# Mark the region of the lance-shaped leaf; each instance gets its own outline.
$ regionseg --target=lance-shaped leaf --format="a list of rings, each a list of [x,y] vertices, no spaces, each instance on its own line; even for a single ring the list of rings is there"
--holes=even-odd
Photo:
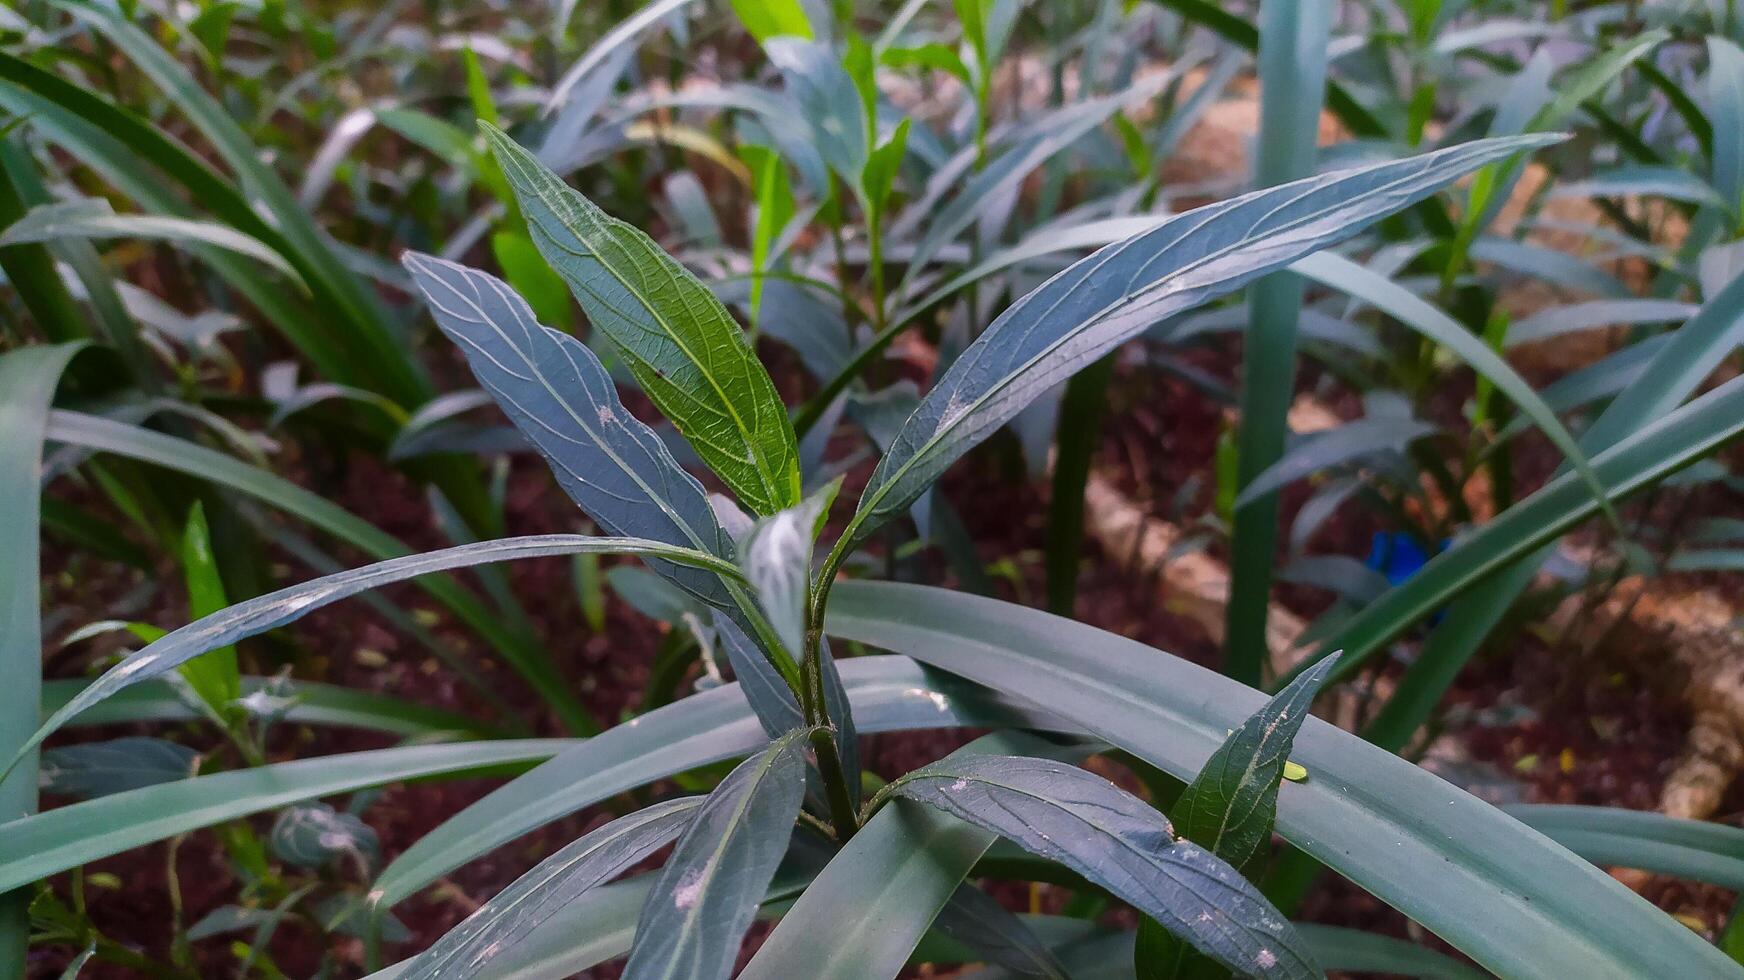
[[[907,423],[871,478],[844,541],[851,545],[903,509],[953,462],[1041,394],[1154,323],[1232,291],[1262,275],[1347,238],[1482,165],[1561,139],[1553,135],[1478,141],[1416,157],[1327,174],[1263,190],[1190,211],[1077,262],[1007,309],[952,365]]]
[[[242,602],[175,630],[130,655],[71,698],[45,721],[10,761],[7,768],[70,719],[132,684],[160,675],[201,654],[297,620],[313,610],[376,587],[439,571],[521,558],[584,553],[639,554],[688,563],[736,576],[736,569],[707,554],[648,540],[560,534],[511,538],[465,545],[394,559],[321,577]]]
[[[1338,658],[1329,657],[1297,677],[1233,733],[1212,756],[1177,802],[1172,815],[1177,834],[1208,848],[1235,867],[1244,867],[1271,838],[1279,788],[1292,743],[1307,715],[1313,699]]]
[[[1148,804],[1084,769],[1054,761],[1023,756],[953,756],[915,771],[890,784],[891,794],[925,803],[1006,838],[1037,855],[1063,864],[1161,923],[1211,958],[1245,975],[1267,977],[1316,977],[1320,974],[1301,939],[1279,913],[1233,868],[1199,845],[1177,840],[1167,820]]]
[[[820,673],[819,681],[826,710],[833,728],[839,759],[847,779],[849,794],[856,806],[860,803],[861,793],[857,727],[854,721],[850,700],[827,639],[820,636],[818,650]]]
[[[1211,757],[1171,810],[1175,831],[1182,837],[1205,847],[1236,868],[1246,867],[1270,840],[1276,816],[1278,794],[1290,749],[1315,696],[1337,659],[1330,656],[1296,678],[1234,732]],[[1177,938],[1149,920],[1140,923],[1134,972],[1142,979],[1176,977],[1190,954]]]
[[[798,503],[801,487],[795,434],[773,384],[732,317],[706,287],[639,230],[604,213],[499,130],[485,124],[485,133],[526,217],[535,244],[576,295],[592,324],[610,338],[642,388],[712,469],[756,513],[768,515]]]
[[[630,980],[679,977],[688,980],[724,980],[731,972],[743,937],[787,848],[805,790],[804,744],[809,731],[799,729],[775,741],[769,748],[736,767],[712,792],[681,839],[646,899],[624,976]]]
[[[403,259],[445,334],[459,346],[478,380],[545,458],[562,487],[590,517],[611,534],[645,537],[732,560],[731,542],[719,526],[702,485],[681,467],[655,432],[626,410],[598,357],[576,339],[538,324],[526,302],[498,279],[465,266],[417,253],[408,253]],[[715,605],[731,605],[718,579],[707,572],[656,563],[656,569],[683,589]]]
[[[421,955],[399,976],[405,980],[435,980],[476,976],[492,958],[510,949],[581,894],[640,861],[679,836],[696,816],[704,801],[702,797],[687,797],[660,803],[611,822],[587,834],[558,851],[504,889]]]

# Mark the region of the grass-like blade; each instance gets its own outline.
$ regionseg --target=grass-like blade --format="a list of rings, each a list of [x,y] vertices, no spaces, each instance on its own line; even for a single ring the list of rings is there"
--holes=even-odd
[[[373,588],[438,571],[522,558],[583,553],[634,554],[688,563],[731,576],[737,571],[713,556],[643,539],[608,538],[561,534],[512,538],[455,547],[398,558],[326,576],[241,602],[173,631],[129,655],[58,709],[8,762],[13,765],[27,751],[67,721],[125,687],[155,677],[206,652],[293,622],[316,609]]]
[[[9,679],[0,689],[0,751],[11,757],[16,752],[25,765],[12,764],[10,774],[0,774],[0,813],[13,820],[36,810],[38,787],[35,755],[28,750],[40,698],[42,665],[39,548],[40,474],[44,436],[54,395],[65,367],[83,344],[76,342],[61,345],[26,347],[0,355],[0,489],[16,512],[0,525],[0,670]],[[29,936],[28,895],[0,884],[0,972],[23,972]]]
[[[796,439],[774,385],[749,346],[742,330],[708,289],[639,230],[604,213],[499,130],[485,126],[487,138],[522,207],[534,242],[575,294],[593,325],[611,338],[644,391],[685,436],[704,461],[758,514],[768,515],[800,502],[800,480]]]
[[[1248,293],[1248,321],[1243,335],[1236,484],[1241,491],[1233,507],[1230,549],[1230,595],[1226,610],[1224,671],[1244,683],[1258,684],[1264,674],[1272,570],[1279,524],[1278,495],[1253,485],[1284,456],[1289,431],[1286,418],[1295,386],[1297,338],[1304,288],[1300,278],[1285,271],[1255,281]],[[1264,188],[1314,174],[1334,6],[1329,0],[1301,0],[1295,3],[1268,3],[1260,6],[1257,72],[1260,83],[1260,128],[1255,148],[1254,183]]]
[[[425,737],[446,734],[485,738],[499,733],[466,716],[371,692],[325,683],[245,676],[240,680],[244,699],[257,692],[290,700],[283,718],[287,723],[354,728],[405,737]],[[146,722],[182,722],[204,717],[165,682],[147,682],[125,689],[67,720],[66,727]],[[45,680],[42,693],[42,718],[48,717],[71,700],[90,682],[84,679]]]
[[[1511,815],[1601,867],[1622,866],[1709,883],[1733,890],[1744,889],[1744,829],[1716,822],[1680,819],[1653,812],[1596,806],[1525,804],[1505,808]]]
[[[405,780],[460,773],[475,773],[538,762],[576,744],[572,739],[495,740],[392,748],[292,761],[166,783],[79,803],[0,825],[0,889],[10,889],[124,851],[190,831],[294,803]]]
[[[236,252],[258,260],[299,281],[297,272],[280,254],[262,242],[223,224],[165,215],[123,214],[115,212],[109,202],[103,199],[80,198],[37,206],[8,226],[0,237],[0,246],[24,243],[42,243],[70,239],[105,239],[116,238],[156,240],[178,243],[199,243]]]
[[[1041,394],[1151,324],[1236,289],[1258,277],[1344,239],[1484,164],[1558,139],[1534,136],[1475,142],[1413,158],[1323,175],[1196,209],[1079,261],[1007,309],[952,365],[914,413],[876,469],[837,550],[843,552],[915,500],[953,462]]]
[[[704,801],[699,797],[685,797],[660,803],[609,822],[559,850],[498,893],[420,956],[398,976],[412,980],[473,977],[500,954],[508,951],[551,916],[590,888],[610,878],[677,838],[696,816]]]
[[[731,973],[742,940],[786,851],[805,790],[805,747],[808,731],[798,730],[775,741],[769,748],[736,767],[706,798],[647,895],[624,976],[633,980],[725,980]]]

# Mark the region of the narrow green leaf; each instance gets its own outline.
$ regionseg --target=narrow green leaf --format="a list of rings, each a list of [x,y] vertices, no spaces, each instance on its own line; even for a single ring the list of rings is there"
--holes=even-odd
[[[484,771],[542,761],[577,743],[570,739],[528,739],[404,747],[352,753],[280,763],[161,784],[67,806],[0,825],[0,889],[10,889],[159,840],[293,803],[405,780]]]
[[[737,324],[708,289],[639,230],[602,212],[499,130],[486,125],[485,133],[518,198],[537,246],[575,294],[593,325],[609,336],[645,392],[682,433],[707,464],[757,513],[768,515],[799,502],[800,484],[796,439],[779,396]]]
[[[18,820],[36,811],[38,790],[36,756],[27,749],[39,704],[43,660],[40,613],[39,520],[40,474],[45,430],[55,391],[71,357],[84,345],[75,342],[53,346],[31,346],[0,354],[0,499],[8,500],[15,513],[0,523],[0,672],[8,679],[0,688],[0,754],[16,755],[8,774],[0,774],[0,822]],[[28,944],[28,893],[9,893],[14,886],[0,885],[0,972],[23,973]]]
[[[1489,161],[1553,142],[1555,138],[1535,136],[1467,144],[1414,158],[1329,174],[1246,195],[1191,211],[1078,262],[1007,309],[954,363],[929,393],[877,467],[837,550],[843,552],[914,501],[954,461],[1045,391],[1157,321],[1239,288],[1257,277],[1346,238]]]
[[[1712,118],[1714,139],[1711,158],[1710,181],[1734,216],[1744,207],[1744,51],[1725,36],[1710,35],[1706,40],[1709,63],[1707,83],[1710,114]]]
[[[746,29],[760,45],[777,36],[792,36],[810,40],[814,35],[803,6],[796,0],[731,0],[732,9]]]
[[[1586,453],[1529,384],[1506,361],[1478,337],[1437,307],[1382,275],[1338,255],[1323,252],[1297,262],[1293,268],[1312,279],[1359,298],[1455,354],[1512,401],[1564,455],[1605,514],[1615,522],[1615,513]]]
[[[296,724],[347,727],[405,737],[425,737],[448,733],[480,738],[498,733],[465,716],[367,691],[316,682],[244,676],[240,681],[245,704],[251,694],[288,699],[283,720]],[[161,682],[144,682],[120,692],[67,720],[67,727],[158,721],[188,721],[201,717],[172,686]],[[70,701],[89,681],[82,679],[44,681],[41,717],[46,718]]]
[[[313,610],[373,588],[433,572],[519,558],[592,552],[642,555],[693,564],[732,575],[735,571],[713,556],[643,539],[608,538],[561,534],[511,538],[449,548],[389,560],[315,579],[247,600],[175,630],[128,656],[58,709],[8,762],[14,767],[26,752],[72,718],[122,689],[172,669],[203,653],[293,622]]]
[[[1508,813],[1600,867],[1627,867],[1714,884],[1734,891],[1744,889],[1744,829],[1715,822],[1679,819],[1652,812],[1595,806],[1524,804],[1505,808]]]
[[[599,358],[577,339],[537,324],[528,305],[497,278],[452,262],[409,251],[403,259],[445,334],[460,348],[478,380],[540,452],[566,492],[602,528],[615,535],[643,537],[733,560],[733,546],[716,520],[700,483],[682,469],[656,433],[626,410]],[[657,563],[654,569],[690,594],[717,606],[730,607],[732,601],[717,576],[695,569]]]
[[[395,905],[451,870],[546,823],[624,791],[670,775],[757,751],[769,741],[737,685],[726,685],[662,707],[607,732],[498,789],[414,843],[377,879],[383,908]],[[976,685],[958,683],[947,675],[924,671],[904,658],[856,657],[841,664],[841,673],[861,731],[868,733],[919,728],[1001,727],[1051,728],[1049,721],[1031,710],[1018,709]]]
[[[1245,683],[1258,684],[1264,674],[1272,570],[1279,524],[1279,502],[1275,494],[1255,484],[1283,458],[1288,434],[1287,415],[1294,392],[1298,325],[1304,288],[1299,277],[1283,272],[1259,280],[1248,290],[1249,318],[1243,335],[1240,422],[1236,432],[1237,496],[1232,515],[1229,603],[1226,608],[1224,672]],[[1260,126],[1255,152],[1255,183],[1262,188],[1308,177],[1315,172],[1333,9],[1331,0],[1271,0],[1260,5],[1257,61],[1260,86]]]
[[[1234,505],[1238,509],[1257,498],[1327,468],[1351,462],[1384,450],[1403,450],[1411,443],[1436,431],[1436,426],[1408,417],[1371,416],[1308,435],[1286,451],[1268,468],[1252,477],[1237,496]]]
[[[209,530],[202,503],[196,502],[185,525],[181,556],[184,578],[188,590],[190,618],[197,620],[218,612],[229,605],[212,548]],[[178,670],[216,718],[226,718],[241,695],[240,671],[234,646],[224,646],[208,651],[207,655],[184,664]]]
[[[711,792],[684,833],[647,896],[625,972],[627,980],[725,980],[732,972],[741,942],[785,852],[805,791],[804,748],[809,731],[801,730],[784,735],[763,752],[739,765]]]
[[[1012,756],[966,756],[949,758],[914,771],[890,783],[888,792],[930,805],[1064,866],[1105,888],[1228,968],[1257,977],[1319,977],[1319,971],[1301,940],[1273,907],[1229,865],[1197,844],[1177,841],[1168,821],[1152,807],[1104,779],[1077,767],[1049,760]]]
[[[823,980],[873,980],[897,975],[908,961],[912,950],[955,896],[964,889],[964,880],[995,839],[995,834],[934,809],[896,798],[878,810],[832,858],[787,913],[744,970],[740,980],[782,980],[799,975]],[[1059,751],[1038,738],[1015,732],[1000,732],[980,738],[952,754],[951,759],[986,753]]]
[[[221,224],[161,215],[119,214],[103,199],[80,198],[38,206],[7,227],[0,236],[0,246],[77,239],[123,238],[201,243],[243,254],[272,266],[293,279],[299,279],[296,270],[278,253],[260,241]]]
[[[1278,793],[1285,776],[1290,750],[1314,699],[1336,658],[1330,658],[1301,675],[1234,731],[1215,752],[1170,810],[1175,830],[1183,838],[1198,843],[1239,870],[1248,868],[1270,843],[1276,817]],[[1175,937],[1164,932],[1154,921],[1144,920],[1139,926],[1134,965],[1137,976],[1145,980],[1178,976],[1188,952]]]
[[[579,838],[546,859],[502,890],[397,975],[408,980],[433,980],[476,976],[496,957],[515,948],[522,939],[587,890],[638,863],[679,836],[696,817],[705,800],[699,797],[687,797],[663,802],[615,820]]]

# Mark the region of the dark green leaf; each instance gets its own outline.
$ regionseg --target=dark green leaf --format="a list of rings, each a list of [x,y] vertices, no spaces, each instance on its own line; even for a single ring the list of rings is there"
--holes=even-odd
[[[851,545],[905,508],[955,460],[1041,394],[1153,323],[1233,290],[1262,275],[1341,240],[1488,162],[1555,141],[1534,136],[1472,143],[1405,160],[1327,174],[1197,209],[1083,259],[1010,307],[953,364],[915,412],[871,478],[844,540]]]
[[[800,484],[796,440],[780,398],[737,324],[708,289],[639,230],[602,212],[500,131],[486,125],[486,135],[522,207],[535,243],[576,295],[593,325],[610,337],[644,391],[685,436],[705,462],[757,513],[768,515],[800,502]]]
[[[626,980],[726,980],[734,966],[741,941],[787,848],[805,789],[804,746],[808,731],[791,732],[733,770],[709,796],[685,831],[647,896],[625,972]]]
[[[965,756],[949,758],[909,773],[890,784],[889,792],[939,808],[959,819],[1005,837],[1035,854],[1062,864],[1128,902],[1223,965],[1249,975],[1268,977],[1316,977],[1320,974],[1300,938],[1275,909],[1229,865],[1195,843],[1177,841],[1167,820],[1148,804],[1084,769],[1053,761],[1011,756]]]
[[[83,799],[91,799],[191,777],[197,767],[199,756],[193,749],[157,738],[137,736],[126,736],[117,739],[48,749],[41,754],[39,782],[43,791]]]
[[[461,349],[479,381],[544,457],[563,488],[608,533],[649,538],[733,560],[733,546],[717,522],[700,482],[683,470],[652,429],[628,413],[608,374],[592,351],[572,337],[538,325],[526,303],[493,276],[417,252],[403,258],[443,330]],[[686,591],[714,605],[732,605],[718,577],[700,570],[656,563],[655,569]]]
[[[704,799],[688,797],[660,803],[610,822],[567,845],[502,890],[397,975],[405,980],[434,980],[477,976],[500,953],[505,953],[584,892],[638,863],[679,836],[697,815]]]

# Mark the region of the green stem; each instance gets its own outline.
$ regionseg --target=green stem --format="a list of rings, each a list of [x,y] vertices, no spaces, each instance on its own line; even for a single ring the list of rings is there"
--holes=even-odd
[[[1261,11],[1259,69],[1261,84],[1261,129],[1256,165],[1256,184],[1268,187],[1313,173],[1319,120],[1326,84],[1326,53],[1331,21],[1331,0],[1267,0]],[[1250,319],[1244,342],[1241,418],[1238,447],[1238,486],[1244,487],[1281,457],[1287,430],[1286,418],[1294,385],[1296,330],[1303,288],[1300,278],[1279,272],[1256,282],[1250,293]],[[1262,681],[1267,648],[1266,629],[1279,508],[1276,493],[1253,499],[1234,513],[1231,553],[1231,594],[1227,612],[1225,674],[1257,688]]]

